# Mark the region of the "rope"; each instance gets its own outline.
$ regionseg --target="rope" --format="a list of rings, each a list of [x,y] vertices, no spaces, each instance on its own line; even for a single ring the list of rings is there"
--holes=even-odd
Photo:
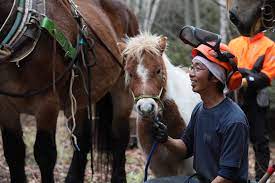
[[[148,169],[152,156],[156,149],[158,145],[158,142],[155,141],[152,147],[148,156],[147,155],[147,159],[144,172],[144,183],[147,181],[148,173]]]
[[[75,129],[76,125],[75,116],[77,109],[77,102],[73,94],[73,86],[75,75],[75,73],[73,69],[72,70],[70,84],[69,93],[71,104],[71,115],[68,120],[66,124],[67,129],[71,137],[72,142],[74,149],[75,150],[80,151],[80,149],[77,143],[77,138],[73,133]],[[68,125],[70,119],[72,119],[72,127],[70,130],[69,123]]]

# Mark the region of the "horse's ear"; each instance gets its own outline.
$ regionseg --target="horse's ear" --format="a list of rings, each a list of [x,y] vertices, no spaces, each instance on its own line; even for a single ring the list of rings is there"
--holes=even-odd
[[[165,36],[161,36],[159,41],[159,45],[161,54],[165,51],[167,44],[167,39],[169,39]]]
[[[125,50],[126,46],[126,43],[122,42],[118,42],[117,44],[120,54],[123,54],[121,53]]]

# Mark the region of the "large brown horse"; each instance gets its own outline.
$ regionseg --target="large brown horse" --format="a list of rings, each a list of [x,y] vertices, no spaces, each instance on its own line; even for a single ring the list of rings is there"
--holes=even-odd
[[[125,60],[126,83],[132,94],[136,103],[136,109],[138,113],[137,122],[138,139],[141,146],[146,155],[148,155],[153,145],[152,132],[152,126],[156,117],[159,117],[162,122],[167,125],[169,137],[180,138],[183,131],[190,119],[192,111],[196,104],[200,101],[200,97],[191,90],[191,82],[187,73],[181,68],[173,66],[164,52],[167,42],[167,38],[146,33],[143,33],[135,37],[130,38],[124,43],[119,43],[120,50]],[[176,156],[169,152],[165,146],[159,144],[152,157],[150,167],[153,173],[158,177],[185,174],[193,174],[192,161],[191,159],[185,160],[181,157]]]
[[[230,19],[235,25],[238,29],[241,34],[245,36],[252,36],[260,32],[261,31],[269,29],[274,29],[275,23],[275,1],[273,0],[227,0],[227,6],[229,11],[230,17]]]
[[[0,78],[0,91],[1,95],[0,122],[2,133],[4,154],[10,170],[11,182],[27,182],[24,169],[25,147],[22,137],[22,131],[19,118],[19,113],[27,113],[35,116],[37,123],[37,131],[34,152],[35,159],[39,166],[41,173],[41,181],[49,183],[54,181],[53,171],[56,160],[56,151],[55,136],[56,122],[59,110],[64,110],[66,116],[70,117],[70,122],[77,121],[76,134],[80,151],[75,151],[73,159],[66,182],[83,182],[87,154],[90,148],[89,137],[90,132],[87,107],[89,104],[87,94],[90,90],[92,104],[101,100],[104,96],[106,97],[100,105],[107,105],[111,102],[115,106],[108,111],[114,114],[98,120],[100,121],[112,120],[103,129],[110,129],[112,133],[107,135],[112,138],[111,149],[104,147],[103,150],[109,150],[113,153],[112,182],[126,182],[124,165],[125,161],[125,151],[129,137],[129,129],[127,121],[132,107],[128,91],[124,89],[123,74],[120,62],[120,56],[116,42],[126,35],[133,36],[138,32],[137,20],[127,7],[115,0],[92,1],[88,0],[77,0],[75,4],[71,1],[72,5],[64,0],[47,0],[45,8],[40,12],[33,8],[40,5],[44,1],[26,1],[34,6],[27,11],[34,15],[26,25],[35,31],[26,31],[20,39],[12,45],[2,44],[4,39],[13,28],[19,13],[27,10],[23,8],[14,1],[0,0],[0,41],[3,47],[0,51],[1,69]],[[90,45],[86,55],[88,63],[84,64],[78,56],[73,64],[71,59],[65,58],[65,52],[61,48],[63,44],[58,44],[47,31],[43,30],[39,33],[41,29],[37,24],[41,23],[35,18],[46,16],[55,22],[57,26],[73,44],[76,44],[80,29],[85,28],[85,38]],[[78,12],[83,19],[85,24],[82,28],[74,17]],[[91,81],[87,76],[91,67]],[[84,87],[85,80],[91,87]],[[29,15],[24,17],[20,20],[27,19]],[[100,116],[104,117],[104,110]],[[16,59],[16,62],[9,62]],[[75,107],[75,100],[78,108]],[[127,102],[121,101],[129,99]]]

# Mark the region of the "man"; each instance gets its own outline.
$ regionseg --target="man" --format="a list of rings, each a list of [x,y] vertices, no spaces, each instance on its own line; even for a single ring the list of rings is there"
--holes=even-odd
[[[266,87],[270,85],[273,78],[275,78],[275,51],[274,42],[265,36],[263,32],[262,32],[251,38],[241,36],[232,40],[229,44],[230,49],[238,59],[238,66],[243,78],[242,87],[239,92],[243,99],[239,104],[247,116],[250,127],[250,138],[255,154],[255,163],[256,181],[258,181],[264,174],[268,166],[270,158],[269,141],[266,115],[269,105],[269,99]]]
[[[179,157],[183,156],[186,158],[194,156],[194,161],[193,166],[199,178],[200,182],[225,183],[238,182],[247,182],[248,170],[248,123],[244,113],[231,99],[225,97],[223,91],[225,86],[231,89],[233,84],[236,89],[236,83],[240,83],[241,77],[236,79],[237,72],[232,72],[232,65],[228,62],[221,61],[216,58],[214,50],[205,45],[201,45],[193,50],[193,57],[190,75],[193,91],[201,95],[202,102],[197,105],[193,111],[190,122],[183,134],[181,139],[175,139],[168,137],[165,125],[160,122],[154,125],[153,138],[165,145],[169,151]],[[221,51],[229,51],[225,45],[221,45]],[[235,64],[236,60],[231,60]],[[232,74],[228,75],[229,71]]]

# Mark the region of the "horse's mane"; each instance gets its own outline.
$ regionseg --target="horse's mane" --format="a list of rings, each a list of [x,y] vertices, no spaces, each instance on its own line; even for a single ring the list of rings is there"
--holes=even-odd
[[[154,35],[148,32],[141,32],[140,34],[134,37],[128,38],[126,38],[126,47],[122,53],[123,56],[132,57],[133,57],[137,58],[138,62],[142,60],[142,56],[144,52],[148,52],[155,55],[161,55],[159,45],[160,36]]]

